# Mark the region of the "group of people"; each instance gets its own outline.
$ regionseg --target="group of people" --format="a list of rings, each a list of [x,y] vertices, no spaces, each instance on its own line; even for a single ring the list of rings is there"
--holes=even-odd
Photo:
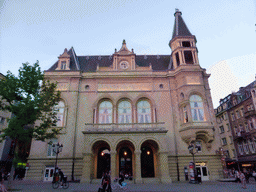
[[[99,190],[102,192],[110,192],[112,191],[111,184],[111,171],[107,171],[103,173],[101,182],[101,186]],[[123,171],[121,171],[119,177],[118,182],[120,186],[122,186],[122,182],[123,182],[125,177]]]
[[[228,169],[224,170],[224,174],[226,178],[235,178],[236,182],[241,182],[242,186],[242,188],[246,189],[247,187],[246,188],[246,183],[249,183],[249,179],[250,177],[254,177],[254,178],[256,182],[256,172],[252,170],[243,169],[243,171],[239,170],[235,170],[233,167],[232,169],[226,170]]]

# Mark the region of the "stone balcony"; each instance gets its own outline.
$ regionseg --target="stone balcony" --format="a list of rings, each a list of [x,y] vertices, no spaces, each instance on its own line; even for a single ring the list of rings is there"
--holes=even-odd
[[[207,147],[211,147],[210,144],[214,139],[214,132],[215,130],[213,125],[209,122],[187,122],[189,123],[185,123],[180,126],[180,130],[179,130],[181,137],[185,142],[189,144],[197,139],[201,139],[209,146]]]
[[[84,131],[81,131],[85,134],[112,134],[137,133],[165,133],[168,131],[167,130],[164,125],[166,123],[162,122],[158,122],[160,123],[138,123],[122,124],[118,124],[114,123],[110,124],[85,124],[85,128]]]

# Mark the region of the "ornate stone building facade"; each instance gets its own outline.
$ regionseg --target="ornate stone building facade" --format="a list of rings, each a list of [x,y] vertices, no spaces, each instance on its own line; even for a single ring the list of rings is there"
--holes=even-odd
[[[171,55],[136,55],[133,49],[129,50],[124,40],[120,50],[106,56],[77,56],[73,47],[60,55],[58,60],[49,70],[45,71],[45,77],[51,81],[57,81],[62,100],[57,107],[59,109],[57,126],[63,127],[62,134],[51,142],[61,142],[64,146],[58,157],[58,165],[68,177],[72,175],[84,182],[93,182],[102,177],[103,171],[110,169],[112,177],[117,177],[121,170],[136,183],[157,182],[168,183],[179,180],[185,180],[184,169],[193,158],[188,149],[189,144],[194,143],[201,146],[200,150],[194,155],[198,171],[202,171],[202,180],[213,180],[219,178],[219,172],[221,168],[221,163],[216,151],[220,145],[218,135],[215,130],[216,122],[208,82],[209,76],[204,69],[200,67],[198,57],[195,36],[191,34],[181,16],[181,12],[177,10],[175,14],[175,21],[173,35],[169,45],[172,50]],[[50,180],[54,169],[55,157],[52,147],[46,142],[33,141],[29,159],[30,168],[27,177],[42,180]]]
[[[239,169],[256,170],[256,164],[255,160],[256,154],[256,115],[255,111],[256,101],[256,80],[245,87],[240,87],[239,91],[230,94],[223,99],[220,100],[220,106],[215,110],[216,114],[217,122],[219,125],[220,132],[220,136],[222,141],[222,147],[225,153],[226,152],[225,156],[226,166],[228,169],[233,168]]]

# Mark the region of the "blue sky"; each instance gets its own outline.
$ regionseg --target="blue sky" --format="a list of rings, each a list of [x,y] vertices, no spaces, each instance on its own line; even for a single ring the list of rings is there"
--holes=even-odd
[[[0,0],[0,71],[3,75],[10,69],[15,75],[23,62],[35,63],[38,59],[42,69],[46,70],[56,61],[58,56],[63,53],[64,49],[73,46],[77,55],[108,55],[113,54],[115,48],[119,49],[124,38],[129,49],[133,48],[136,54],[171,54],[171,50],[168,45],[172,35],[175,7],[182,11],[182,16],[191,32],[197,39],[197,45],[199,52],[199,60],[201,67],[206,68],[211,75],[209,80],[213,99],[214,107],[217,107],[219,99],[224,97],[232,91],[237,91],[240,86],[245,86],[255,79],[256,69],[255,65],[256,59],[256,2],[252,0],[217,0],[213,1],[193,0],[181,0],[177,1],[167,0],[95,0],[74,0],[70,1],[58,0],[11,0]]]

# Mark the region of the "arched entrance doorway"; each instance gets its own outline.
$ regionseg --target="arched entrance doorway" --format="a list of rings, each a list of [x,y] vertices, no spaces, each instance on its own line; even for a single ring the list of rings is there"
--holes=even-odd
[[[134,159],[134,145],[129,141],[122,141],[117,145],[118,163],[118,175],[121,171],[127,178],[132,178],[133,176],[134,169],[133,165]]]
[[[156,142],[151,140],[146,140],[141,146],[141,176],[142,178],[155,177],[156,171],[156,155],[158,148],[158,146]]]
[[[110,170],[110,164],[111,160],[110,153],[110,147],[107,142],[103,141],[98,141],[93,145],[94,159],[94,166],[97,168],[93,170],[97,171],[96,172],[96,178],[102,178],[103,173]]]

